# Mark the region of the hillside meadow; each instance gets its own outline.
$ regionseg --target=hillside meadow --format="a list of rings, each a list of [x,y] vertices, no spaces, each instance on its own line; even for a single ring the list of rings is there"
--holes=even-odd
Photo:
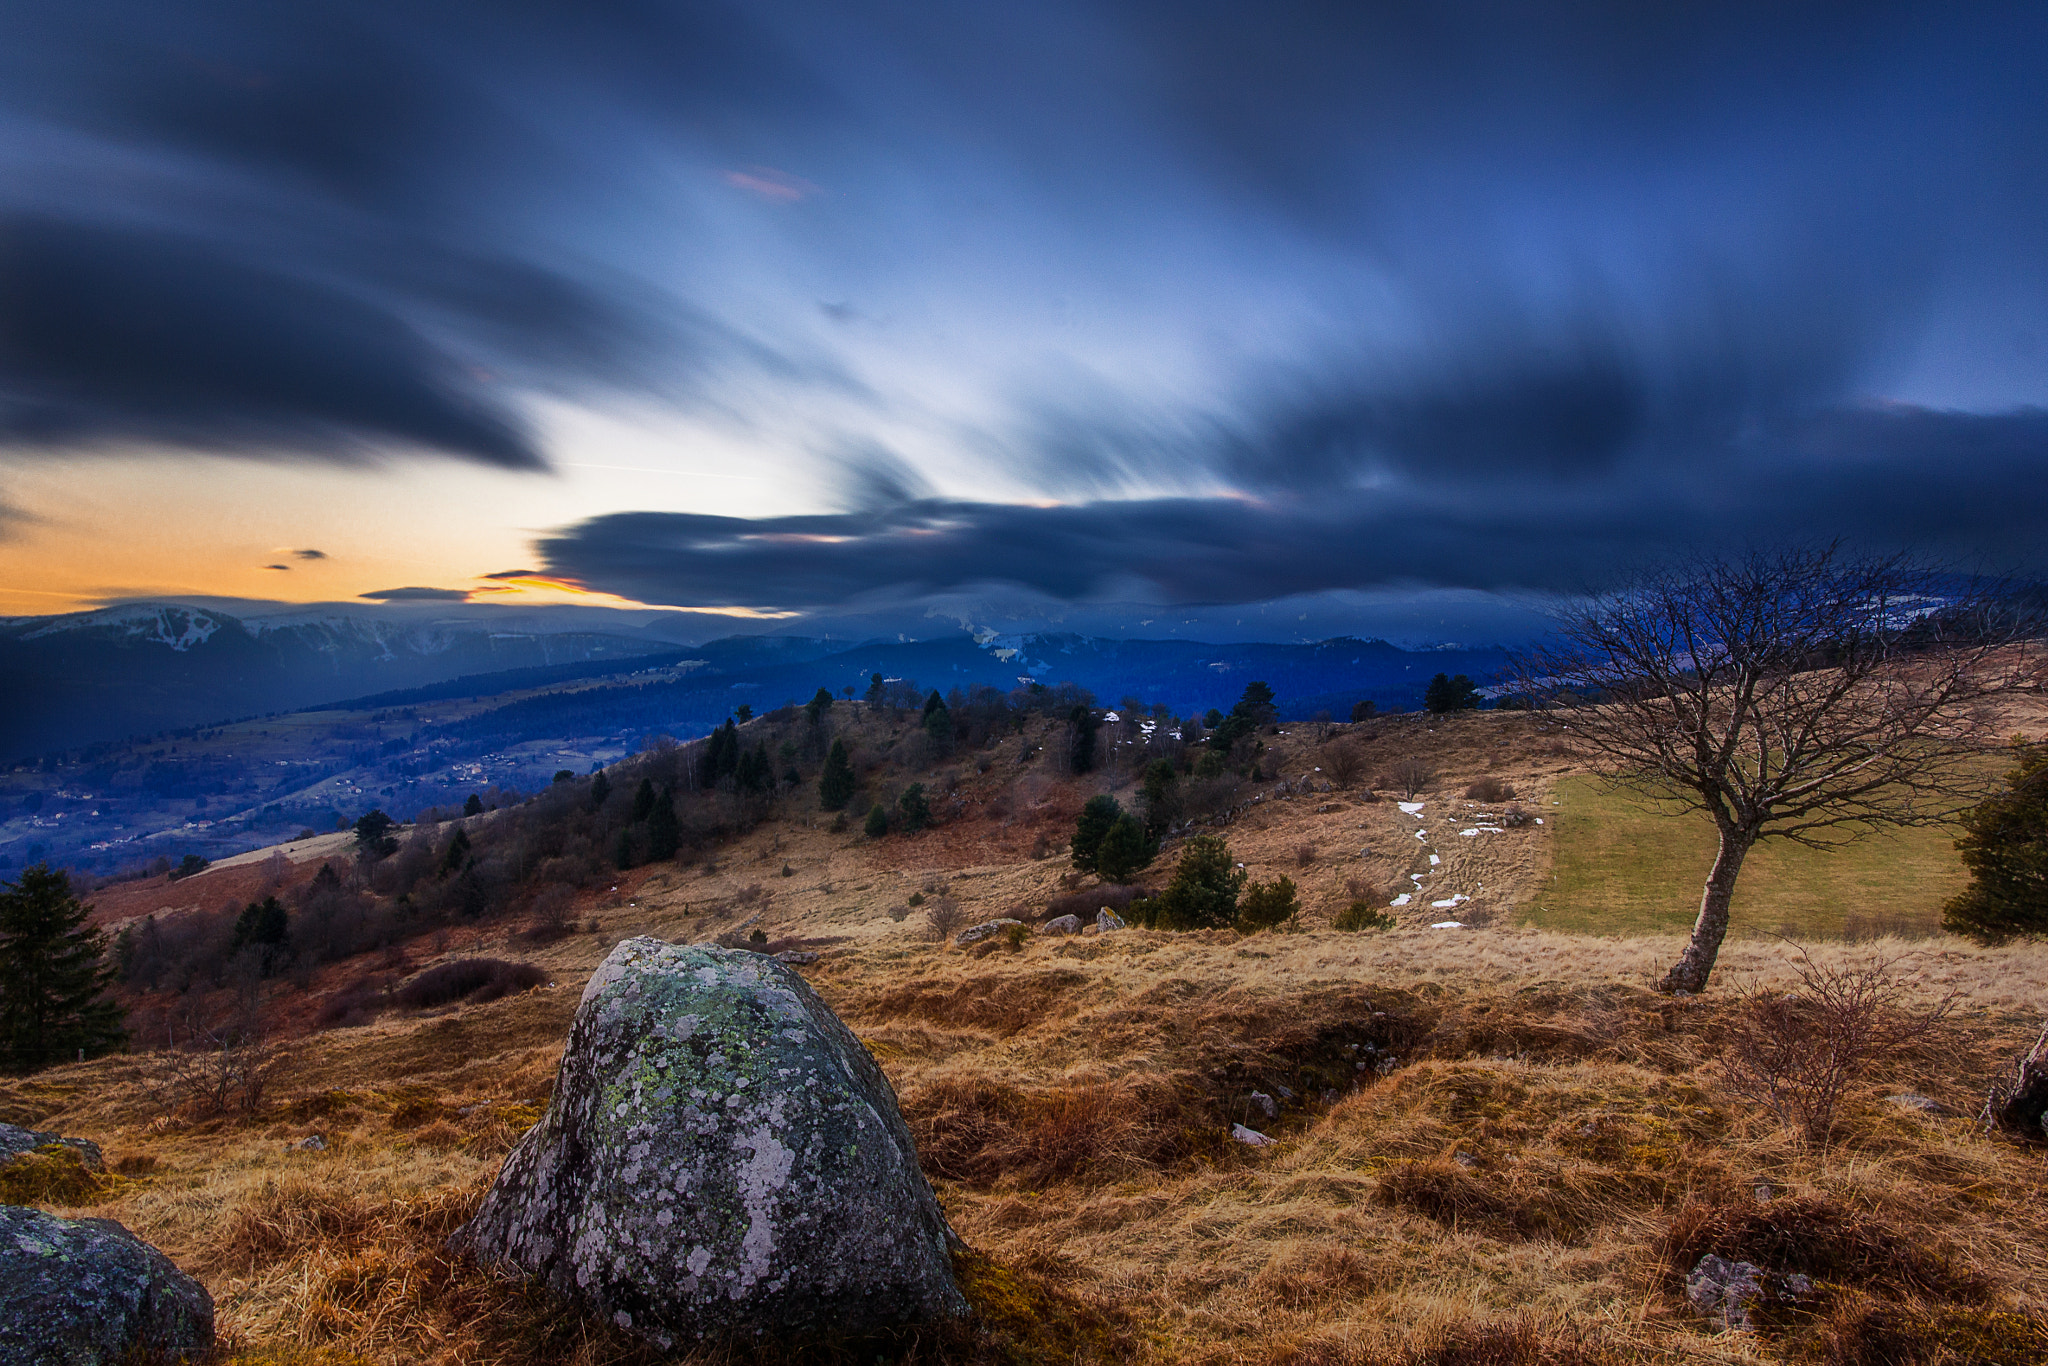
[[[1134,765],[1078,777],[1047,771],[1014,739],[927,768],[953,813],[931,830],[871,840],[796,802],[676,863],[647,864],[578,892],[569,932],[539,936],[518,916],[444,928],[268,986],[277,1067],[256,1107],[213,1114],[165,1090],[159,1055],[123,1054],[0,1084],[0,1117],[100,1140],[117,1176],[37,1168],[0,1195],[124,1222],[207,1282],[220,1307],[225,1362],[636,1363],[655,1359],[612,1328],[442,1250],[546,1098],[583,979],[621,937],[761,939],[819,955],[799,970],[856,1031],[892,1080],[949,1218],[971,1249],[957,1267],[977,1314],[966,1323],[876,1342],[707,1344],[687,1360],[1298,1363],[1499,1366],[1541,1363],[2022,1363],[2048,1359],[2048,1222],[2038,1199],[2042,1154],[1986,1136],[1976,1119],[1986,1089],[2041,1030],[2048,947],[1981,948],[1925,929],[1954,867],[1935,842],[1752,864],[1714,990],[1676,1001],[1647,989],[1676,952],[1705,863],[1696,826],[1603,799],[1539,717],[1484,714],[1276,733],[1253,783],[1210,819],[1254,879],[1292,878],[1303,910],[1287,927],[1254,935],[1139,931],[960,951],[928,932],[932,908],[1034,919],[1093,892],[1048,846],[1094,790],[1133,800]],[[1798,951],[1765,933],[1791,925],[1823,971],[1881,971],[1908,1015],[1951,1003],[1947,1021],[1848,1089],[1830,1142],[1808,1142],[1730,1082],[1742,989],[1795,987]],[[1683,1275],[1706,1252],[1813,1277],[1822,1290],[1749,1332],[1717,1332],[1684,1302]],[[478,956],[533,964],[545,980],[531,991],[416,1008],[385,986],[339,1017],[322,1003]],[[1408,899],[1388,932],[1339,933],[1329,920],[1357,895]],[[164,888],[182,904],[208,905],[208,879],[239,889],[255,861]],[[1408,760],[1430,770],[1413,800],[1379,782]],[[128,888],[122,919],[151,914],[148,887]],[[886,743],[885,723],[856,715],[865,747]],[[1257,1147],[1232,1139],[1237,1124],[1273,1140]],[[1170,848],[1145,881],[1171,875]]]

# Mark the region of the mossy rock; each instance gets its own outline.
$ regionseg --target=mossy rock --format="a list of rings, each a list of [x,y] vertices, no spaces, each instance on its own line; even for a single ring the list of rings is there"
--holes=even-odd
[[[572,1027],[547,1114],[514,1148],[476,1217],[454,1240],[484,1263],[523,1271],[610,1321],[665,1348],[733,1334],[855,1334],[965,1314],[948,1259],[954,1240],[927,1182],[889,1084],[868,1052],[797,974],[763,955],[705,945],[682,947],[643,937],[621,943],[589,981]]]

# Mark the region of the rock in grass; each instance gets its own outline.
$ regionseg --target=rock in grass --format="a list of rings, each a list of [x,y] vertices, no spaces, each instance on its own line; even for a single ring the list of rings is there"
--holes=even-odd
[[[1068,914],[1048,921],[1041,927],[1040,933],[1047,935],[1073,935],[1081,933],[1082,923],[1077,915]]]
[[[622,942],[594,974],[580,1002],[548,1112],[511,1153],[475,1218],[453,1240],[485,1263],[515,1268],[663,1347],[730,1333],[854,1332],[963,1314],[967,1307],[950,1270],[952,1234],[924,1177],[889,1083],[864,1048],[796,973],[760,954],[641,938]]]
[[[59,1144],[77,1151],[84,1166],[95,1173],[105,1170],[101,1149],[90,1140],[63,1136],[55,1132],[35,1131],[11,1124],[0,1123],[0,1166],[46,1145]]]
[[[115,1221],[101,1219],[67,1220],[25,1207],[0,1206],[0,1366],[97,1366],[141,1360],[171,1361],[205,1356],[214,1346],[213,1304],[204,1287]]]
[[[1102,907],[1098,911],[1095,924],[1099,932],[1106,933],[1126,928],[1126,921],[1108,907]]]
[[[1004,933],[1012,926],[1022,926],[1023,922],[1013,918],[999,918],[961,930],[955,937],[955,945],[963,948],[984,940],[993,938]]]

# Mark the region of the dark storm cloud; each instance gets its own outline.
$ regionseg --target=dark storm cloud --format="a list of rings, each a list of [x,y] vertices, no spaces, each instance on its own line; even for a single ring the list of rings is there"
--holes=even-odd
[[[338,456],[377,441],[419,445],[510,468],[538,468],[542,460],[512,418],[487,406],[459,376],[457,366],[396,315],[340,290],[249,265],[208,246],[162,233],[94,228],[44,217],[0,221],[0,298],[5,300],[5,332],[0,334],[0,442],[61,448],[126,438],[214,449],[251,450],[279,444]]]
[[[315,561],[324,560],[328,558],[325,552],[315,548],[299,548],[292,552],[294,557],[302,561]]]
[[[389,602],[461,602],[467,600],[468,594],[462,590],[415,586],[370,591],[360,594],[359,598]]]
[[[1816,415],[1798,436],[1813,460],[1794,464],[1762,452],[1587,493],[1525,480],[1506,497],[1417,482],[1327,500],[1151,499],[1029,506],[924,499],[840,514],[752,519],[661,513],[623,513],[595,518],[540,541],[543,577],[564,579],[654,604],[816,609],[889,603],[980,587],[1010,587],[1064,602],[1108,600],[1170,604],[1232,604],[1387,583],[1572,592],[1597,587],[1619,569],[1681,546],[1710,546],[1758,536],[1804,540],[1819,531],[1950,555],[2028,556],[2048,498],[2048,413],[2034,411],[2001,417],[1897,409]]]
[[[619,389],[688,394],[693,370],[764,365],[799,383],[817,372],[681,301],[657,306],[597,248],[567,246],[549,221],[603,212],[633,173],[608,151],[616,141],[655,139],[685,123],[757,122],[803,103],[774,53],[745,23],[711,8],[597,4],[556,12],[458,4],[428,9],[390,4],[282,8],[221,0],[165,8],[124,0],[16,5],[0,23],[0,133],[13,147],[0,197],[0,442],[27,452],[139,441],[230,453],[348,459],[408,447],[520,470],[546,464],[520,412],[524,394]]]
[[[1670,541],[1834,534],[2022,555],[2048,533],[2048,355],[2011,339],[2048,334],[2048,124],[2038,95],[2048,16],[2039,6],[1656,5],[1079,3],[909,9],[879,5],[294,6],[37,0],[0,21],[0,437],[38,448],[131,439],[336,459],[405,446],[520,470],[545,463],[526,415],[531,397],[627,392],[774,421],[823,388],[841,405],[797,438],[829,471],[802,499],[837,498],[844,514],[747,522],[624,512],[545,541],[541,571],[658,603],[803,607],[1001,582],[1070,601],[1133,589],[1165,602],[1232,602],[1382,582],[1563,586]],[[1063,507],[953,497],[986,470]]]

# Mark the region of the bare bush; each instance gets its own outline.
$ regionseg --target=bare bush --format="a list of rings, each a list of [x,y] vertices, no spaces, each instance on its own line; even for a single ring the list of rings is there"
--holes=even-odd
[[[1296,846],[1294,853],[1295,862],[1299,868],[1310,868],[1315,863],[1317,852],[1315,845],[1311,842],[1304,842]]]
[[[256,1001],[251,1000],[226,1019],[204,1024],[189,1016],[181,1028],[167,1023],[164,1050],[151,1054],[142,1069],[142,1085],[159,1110],[167,1115],[189,1107],[204,1117],[232,1112],[251,1113],[260,1108],[269,1084],[286,1060],[283,1048],[263,1029]]]
[[[1356,784],[1363,772],[1364,761],[1359,745],[1341,742],[1332,746],[1322,758],[1322,766],[1334,785],[1341,789],[1347,789]]]
[[[1794,968],[1800,982],[1797,992],[1778,992],[1752,987],[1742,991],[1721,1067],[1729,1090],[1767,1108],[1811,1145],[1824,1146],[1833,1138],[1841,1097],[1879,1063],[1899,1055],[1937,1029],[1954,1009],[1959,996],[1953,991],[1931,1006],[1915,1007],[1908,1002],[1908,985],[1891,971],[1888,959],[1861,968],[1836,968],[1819,964],[1801,947]]]
[[[926,937],[934,943],[944,944],[959,930],[966,926],[968,919],[967,913],[951,897],[939,896],[931,901],[925,911]]]
[[[409,1008],[424,1009],[460,1001],[485,1002],[532,988],[546,981],[547,973],[534,965],[487,958],[472,958],[443,963],[422,973],[395,993],[398,1003]]]
[[[1377,785],[1401,792],[1405,798],[1412,801],[1434,780],[1435,775],[1428,765],[1420,759],[1409,758],[1399,761],[1383,776]]]
[[[1495,803],[1514,798],[1517,794],[1513,786],[1501,778],[1483,777],[1467,786],[1464,792],[1465,798],[1488,803]]]

